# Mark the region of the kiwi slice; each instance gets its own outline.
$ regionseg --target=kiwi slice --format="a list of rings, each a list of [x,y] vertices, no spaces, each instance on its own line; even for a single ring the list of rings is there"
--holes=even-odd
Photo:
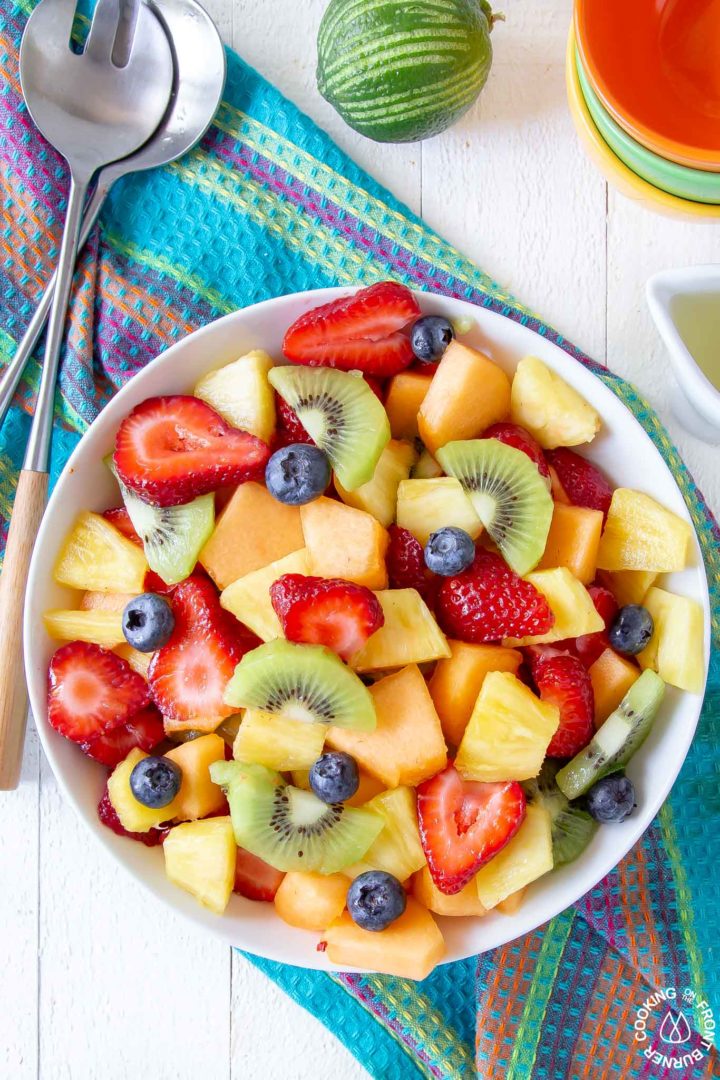
[[[533,569],[541,559],[546,543],[553,511],[553,502],[546,484],[534,462],[522,451],[494,439],[479,439],[447,443],[435,455],[447,474],[458,479],[471,500],[475,511],[507,562],[517,574],[524,575]]]
[[[618,707],[600,727],[589,744],[557,773],[556,780],[560,789],[570,800],[587,792],[595,782],[607,775],[623,768],[647,737],[665,693],[665,683],[653,670],[646,669],[629,690]]]
[[[304,645],[278,639],[260,646],[246,654],[237,666],[225,692],[224,702],[234,708],[254,708],[303,722],[321,723],[371,732],[376,727],[376,715],[372,697],[358,676],[342,662],[336,654],[322,645]]]
[[[529,802],[538,804],[544,807],[550,815],[553,858],[555,868],[571,862],[586,848],[597,828],[597,824],[588,812],[570,802],[557,785],[555,777],[559,768],[559,763],[546,759],[539,776],[523,784]]]
[[[325,875],[338,872],[362,859],[384,827],[383,819],[374,811],[324,803],[311,792],[286,784],[280,774],[261,766],[232,761],[214,763],[210,768],[210,779],[224,787],[229,802],[236,843],[261,858],[280,871],[314,871]]]
[[[360,373],[350,373],[323,367],[274,367],[267,373],[270,383],[295,412],[303,426],[316,444],[326,453],[342,486],[350,492],[372,480],[378,460],[391,437],[389,422],[384,408]]]

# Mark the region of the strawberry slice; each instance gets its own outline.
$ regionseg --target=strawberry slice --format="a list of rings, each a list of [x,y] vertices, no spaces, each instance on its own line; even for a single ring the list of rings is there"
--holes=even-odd
[[[102,516],[114,526],[123,536],[139,546],[142,546],[142,541],[135,529],[126,508],[122,506],[123,507],[109,508],[102,512]]]
[[[550,470],[542,448],[528,431],[520,426],[509,422],[495,424],[485,430],[480,438],[492,438],[511,446],[523,452],[536,464],[541,475],[549,480],[550,476]]]
[[[515,781],[489,783],[464,781],[452,763],[439,773],[417,787],[417,807],[421,840],[433,881],[439,890],[448,895],[456,894],[469,882],[479,869],[503,848],[517,832],[525,816],[526,801],[522,786]]]
[[[382,282],[351,295],[320,306],[301,315],[287,331],[283,343],[283,353],[293,363],[315,366],[330,366],[345,370],[359,370],[366,374],[383,377],[392,376],[410,365],[414,358],[409,338],[399,331],[421,314],[419,307],[409,288],[393,282]]]
[[[74,641],[57,649],[50,662],[48,680],[48,718],[52,727],[67,738],[82,744],[123,726],[149,704],[150,697],[146,681],[131,668],[126,660],[97,645],[78,641]]]
[[[194,720],[229,716],[236,710],[224,704],[223,697],[226,686],[242,656],[261,642],[253,634],[220,606],[216,591],[209,579],[194,575],[176,587],[172,595],[175,626],[170,641],[154,654],[147,674],[153,701],[168,720],[191,727]]]
[[[598,612],[605,622],[605,629],[594,633],[581,636],[575,639],[566,639],[555,643],[555,647],[578,657],[588,669],[609,645],[608,630],[614,621],[619,609],[618,603],[610,590],[602,586],[592,585],[587,589]]]
[[[121,480],[150,504],[161,506],[180,505],[227,484],[238,484],[248,479],[260,477],[270,454],[269,447],[253,435],[232,427],[207,404],[191,396],[176,395],[151,398],[136,407],[120,425],[113,460]]]
[[[293,409],[280,395],[276,394],[275,398],[277,418],[277,425],[274,443],[274,449],[295,444],[313,444],[313,440],[306,431]]]
[[[285,875],[260,858],[239,846],[236,855],[235,877],[233,891],[250,900],[272,902],[280,884]]]
[[[533,646],[527,649],[526,653],[535,684],[542,700],[557,706],[560,712],[560,724],[547,749],[547,757],[569,758],[574,756],[589,743],[594,733],[594,695],[590,677],[583,663],[576,656],[560,654],[554,647]]]
[[[547,452],[547,459],[554,469],[565,493],[573,505],[601,510],[606,519],[612,498],[613,488],[599,469],[582,456],[567,448],[561,447]]]
[[[346,661],[360,650],[369,637],[384,624],[384,615],[376,595],[367,587],[339,579],[327,579],[290,573],[281,577],[270,586],[270,594],[272,605],[282,625],[286,638],[292,642],[324,645],[333,650]]]
[[[149,848],[162,844],[170,831],[170,827],[164,828],[152,828],[148,831],[143,833],[129,832],[123,827],[111,802],[106,788],[97,808],[98,817],[102,824],[111,829],[116,835],[123,836],[142,843]]]
[[[522,637],[547,633],[554,623],[554,617],[546,598],[531,584],[514,573],[499,555],[478,547],[473,564],[461,574],[443,579],[438,592],[436,610],[441,626],[450,637],[471,643],[494,642],[506,637]]]
[[[151,705],[136,714],[122,726],[80,744],[82,751],[91,758],[109,767],[114,767],[126,758],[132,749],[139,748],[148,754],[165,739],[165,734],[162,717],[155,707]]]

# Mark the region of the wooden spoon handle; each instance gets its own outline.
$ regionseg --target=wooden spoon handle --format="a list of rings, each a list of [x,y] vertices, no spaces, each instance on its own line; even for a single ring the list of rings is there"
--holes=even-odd
[[[14,790],[18,785],[21,765],[28,703],[23,660],[23,616],[26,586],[30,561],[38,529],[47,501],[48,473],[25,470],[20,473],[9,530],[0,582],[0,790]]]

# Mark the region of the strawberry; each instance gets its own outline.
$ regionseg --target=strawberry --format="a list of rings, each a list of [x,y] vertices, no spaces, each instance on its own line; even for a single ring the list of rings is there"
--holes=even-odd
[[[124,506],[115,508],[109,508],[102,512],[102,516],[112,524],[125,538],[130,540],[137,545],[142,546],[142,541],[135,529],[126,508]]]
[[[560,712],[560,724],[547,749],[547,757],[572,758],[589,743],[594,733],[594,698],[591,680],[586,668],[577,657],[563,654],[553,647],[534,646],[526,650],[534,682],[542,700],[557,706]]]
[[[233,891],[251,900],[272,902],[279,886],[284,877],[284,873],[275,869],[262,859],[243,848],[239,847],[236,854],[235,877]]]
[[[573,505],[602,510],[605,519],[612,499],[613,489],[601,471],[586,459],[564,446],[547,452],[547,459],[555,470],[562,488]]]
[[[112,768],[125,759],[132,749],[139,748],[147,753],[151,752],[165,737],[162,717],[155,707],[151,705],[132,716],[124,725],[80,744],[81,749],[87,756]]]
[[[120,424],[113,458],[120,480],[148,502],[158,506],[179,505],[227,484],[238,484],[247,479],[260,477],[270,454],[269,447],[253,435],[232,427],[205,402],[190,396],[175,395],[148,399],[134,409]]]
[[[138,833],[130,832],[124,829],[111,802],[106,788],[104,793],[98,805],[97,811],[99,820],[116,834],[138,841],[149,847],[157,846],[163,843],[171,828],[152,828],[144,833]]]
[[[528,431],[519,425],[507,422],[493,424],[483,432],[481,438],[492,438],[511,446],[523,452],[536,464],[541,475],[546,478],[550,479],[550,470],[542,448]]]
[[[423,595],[428,589],[428,576],[425,565],[422,546],[409,530],[392,523],[388,530],[390,540],[386,556],[386,560],[390,586],[394,588],[414,588]]]
[[[293,409],[283,398],[276,394],[277,427],[275,439],[274,448],[300,443],[313,444],[313,440],[306,431]]]
[[[132,669],[126,660],[97,645],[78,641],[74,641],[57,649],[50,662],[48,680],[48,719],[54,729],[71,740],[82,744],[123,726],[149,704],[149,691],[144,679]]]
[[[272,605],[282,625],[286,638],[292,642],[324,645],[333,650],[346,661],[360,650],[369,637],[384,624],[384,615],[376,595],[367,587],[339,579],[327,579],[290,573],[281,577],[270,586],[270,594]]]
[[[499,555],[478,547],[473,564],[461,574],[443,579],[438,592],[436,609],[440,624],[447,634],[453,638],[472,643],[492,642],[507,637],[522,637],[546,633],[554,624],[554,616],[545,597],[531,584],[514,573]]]
[[[365,375],[364,378],[368,385],[380,402],[384,404],[385,396],[385,391],[383,385],[379,379],[369,375]]]
[[[464,781],[451,762],[444,770],[420,784],[417,790],[417,807],[421,840],[432,879],[439,890],[448,895],[456,894],[469,882],[479,869],[503,848],[517,832],[525,816],[526,802],[522,786],[515,781],[488,783]]]
[[[587,589],[598,612],[602,617],[605,623],[605,629],[594,633],[581,636],[575,639],[568,639],[555,643],[556,648],[569,652],[579,658],[588,669],[609,645],[608,630],[614,621],[619,609],[617,602],[611,591],[601,586],[593,585]]]
[[[216,591],[209,579],[194,575],[177,586],[172,595],[175,626],[170,641],[155,653],[149,667],[148,678],[152,699],[166,718],[190,726],[195,719],[211,717],[223,718],[233,713],[233,708],[225,705],[223,699],[225,688],[242,656],[260,642],[253,634],[220,606]]]
[[[414,358],[409,338],[400,331],[420,314],[419,306],[408,288],[393,282],[382,282],[311,310],[299,317],[286,332],[282,350],[290,362],[312,366],[330,366],[345,370],[358,370],[368,375],[389,377],[409,366]]]

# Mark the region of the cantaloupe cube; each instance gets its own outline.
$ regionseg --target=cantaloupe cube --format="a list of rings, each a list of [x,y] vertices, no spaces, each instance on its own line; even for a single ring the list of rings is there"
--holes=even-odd
[[[172,882],[190,893],[204,906],[216,914],[222,914],[227,906],[233,889],[237,849],[230,817],[226,816],[181,824],[172,829],[163,844],[166,874]]]
[[[143,591],[145,575],[148,569],[147,561],[141,547],[121,534],[117,528],[99,514],[83,511],[78,516],[73,528],[64,542],[54,567],[54,578],[58,583],[81,590],[109,592],[125,592],[137,594]]]
[[[174,813],[161,820],[167,820],[172,817],[180,821],[194,820],[224,811],[227,804],[222,788],[212,782],[209,771],[212,764],[225,759],[225,741],[217,734],[207,734],[183,743],[169,751],[165,756],[176,763],[182,771],[182,783],[177,796],[171,805]]]
[[[483,354],[454,339],[446,350],[419,411],[418,426],[421,439],[432,453],[449,441],[471,439],[479,435],[489,426],[506,418],[510,410],[510,380],[503,370]]]
[[[385,557],[389,541],[388,533],[371,514],[322,496],[301,508],[301,517],[309,565],[309,573],[316,576],[349,580],[373,589],[385,589],[388,581]]]
[[[303,872],[289,871],[285,876],[279,886],[274,899],[275,908],[279,916],[289,925],[303,929],[318,931],[323,931],[342,914],[345,906],[349,880],[345,875],[340,873],[325,875],[313,872]]]
[[[140,652],[125,642],[112,650],[127,661],[134,671],[135,671],[147,680],[149,666],[154,654],[153,652]]]
[[[452,476],[433,479],[404,479],[397,488],[397,508],[396,519],[398,525],[409,530],[424,548],[432,532],[447,526],[454,526],[462,529],[475,539],[481,534],[483,526],[459,481]]]
[[[555,617],[555,621],[548,633],[517,639],[508,638],[502,643],[507,646],[522,646],[545,643],[577,637],[603,630],[604,621],[597,611],[585,586],[564,566],[552,569],[538,570],[526,575],[526,579],[544,594]]]
[[[504,848],[479,870],[475,878],[477,892],[481,902],[488,908],[494,907],[517,891],[553,869],[551,822],[550,814],[542,806],[531,804],[527,806],[525,818],[517,833]]]
[[[413,440],[419,437],[418,422],[418,413],[432,381],[432,375],[414,371],[402,371],[390,380],[385,403],[385,407],[391,427],[393,438]]]
[[[393,589],[378,591],[377,596],[383,610],[385,624],[369,638],[361,650],[351,658],[351,665],[358,673],[400,667],[408,664],[429,662],[450,655],[450,650],[445,637],[427,606],[417,591],[413,589]]]
[[[584,584],[589,585],[595,577],[598,550],[603,524],[602,511],[558,503],[553,507],[553,515],[543,555],[538,565],[538,569],[546,569],[561,566],[568,568],[574,576]]]
[[[513,422],[527,428],[545,450],[561,446],[574,446],[592,441],[601,426],[601,418],[595,409],[572,387],[561,377],[536,357],[527,356],[518,364],[513,380],[512,391],[511,415]]]
[[[280,622],[272,606],[269,590],[272,584],[285,574],[310,574],[310,568],[306,550],[302,549],[292,553],[277,561],[252,572],[237,580],[222,591],[220,598],[221,606],[230,612],[263,640],[267,641],[284,636]]]
[[[416,665],[411,665],[371,685],[369,689],[375,705],[377,725],[374,731],[366,732],[330,727],[326,741],[334,748],[350,753],[364,770],[379,778],[390,789],[402,784],[414,786],[438,772],[445,766],[447,754],[439,719],[423,677]]]
[[[527,885],[513,893],[497,904],[495,910],[505,915],[510,916],[514,915],[522,905],[527,889]]]
[[[402,882],[426,864],[426,857],[420,841],[415,790],[406,786],[401,786],[383,792],[368,802],[365,808],[378,814],[384,821],[383,829],[361,860],[342,870],[347,876],[353,878],[369,870],[382,870],[392,874]]]
[[[368,512],[385,527],[389,526],[395,519],[398,486],[402,481],[407,479],[418,455],[414,447],[409,443],[392,438],[383,451],[377,463],[373,477],[370,481],[352,491],[346,490],[335,476],[335,487],[342,501],[347,505]]]
[[[629,659],[621,656],[608,647],[588,669],[593,689],[595,710],[594,717],[595,727],[598,728],[613,713],[641,673],[639,667]]]
[[[620,607],[632,604],[642,604],[645,596],[658,577],[658,573],[654,571],[646,571],[630,570],[611,572],[602,570],[598,572],[598,580],[612,592]]]
[[[446,949],[442,934],[429,911],[412,897],[408,897],[406,911],[384,930],[377,932],[361,929],[345,911],[323,934],[327,945],[327,956],[330,962],[341,967],[361,967],[402,978],[421,980],[428,976],[445,955]]]
[[[693,693],[701,693],[705,679],[704,642],[704,617],[701,605],[696,601],[653,586],[648,592],[644,600],[644,605],[654,619],[654,632],[649,644],[636,658],[642,669],[651,668],[667,683]]]
[[[481,902],[478,896],[477,887],[474,879],[467,883],[461,891],[452,895],[448,895],[440,891],[435,884],[427,866],[425,866],[413,876],[413,893],[416,899],[429,910],[438,915],[451,917],[482,916],[486,914],[487,910]]]
[[[117,610],[96,609],[84,610],[73,609],[48,611],[42,616],[47,633],[57,640],[72,641],[76,640],[93,643],[110,649],[124,642],[125,638],[122,629],[122,612]]]
[[[662,573],[681,570],[686,566],[692,533],[690,524],[646,494],[625,488],[616,488],[613,495],[598,553],[598,568],[609,571],[638,570]]]
[[[277,771],[309,768],[321,755],[328,726],[321,723],[305,723],[282,716],[247,708],[232,749],[235,759],[243,762],[260,764]]]
[[[213,533],[200,553],[199,560],[221,590],[248,574],[277,561],[304,547],[304,542],[299,508],[284,505],[273,498],[262,484],[247,481],[237,488],[219,518]]]
[[[130,776],[137,763],[150,756],[136,747],[122,762],[116,766],[108,779],[107,786],[109,799],[124,829],[130,832],[144,833],[164,822],[172,820],[176,815],[179,804],[177,796],[169,805],[158,809],[148,808],[135,799],[130,787]]]
[[[86,591],[81,597],[79,606],[81,610],[87,611],[94,610],[100,610],[118,612],[122,612],[129,602],[139,594],[129,593],[121,593]]]
[[[428,685],[447,741],[453,748],[459,745],[486,676],[490,671],[507,671],[516,674],[522,661],[522,655],[516,650],[485,644],[473,644],[449,640],[450,658],[439,660]]]

